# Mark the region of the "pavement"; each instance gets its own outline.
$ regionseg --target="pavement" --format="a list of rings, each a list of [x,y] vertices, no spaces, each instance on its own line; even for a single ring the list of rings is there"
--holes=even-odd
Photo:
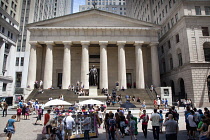
[[[38,125],[34,125],[34,124],[36,120],[36,115],[30,115],[30,120],[22,120],[19,122],[17,122],[15,123],[16,127],[16,133],[12,136],[12,140],[42,140],[42,132],[41,134],[42,128],[44,126]],[[187,134],[185,128],[184,113],[183,115],[184,109],[182,108],[181,107],[178,111],[180,115],[179,126],[178,140],[187,140]],[[6,135],[3,132],[4,129],[6,125],[8,119],[10,119],[12,114],[16,114],[16,111],[12,110],[11,111],[9,108],[7,117],[1,117],[2,115],[2,111],[0,110],[0,140],[4,140],[6,139]],[[106,140],[106,136],[105,131],[103,128],[99,128],[98,130],[99,132],[99,136],[96,138],[92,138],[90,139],[97,140]],[[138,123],[138,132],[137,139],[139,140],[143,140],[145,139],[141,128],[141,123]],[[151,122],[149,122],[148,127],[148,135],[147,140],[153,140],[153,138]],[[163,126],[163,133],[161,134],[160,135],[160,140],[165,140],[165,134],[164,134],[165,129]],[[138,117],[138,110],[131,110],[132,114],[136,117]],[[122,140],[130,140],[130,137],[128,136],[123,137],[125,138],[119,138]],[[149,117],[153,111],[152,109],[147,109],[147,113],[149,114]],[[108,110],[106,111],[112,111],[113,113],[117,112],[114,110]],[[41,123],[43,124],[44,119],[42,116],[42,120]],[[163,111],[163,115],[166,115],[164,114],[168,111]],[[127,114],[127,112],[124,113]],[[52,118],[52,113],[51,116]]]

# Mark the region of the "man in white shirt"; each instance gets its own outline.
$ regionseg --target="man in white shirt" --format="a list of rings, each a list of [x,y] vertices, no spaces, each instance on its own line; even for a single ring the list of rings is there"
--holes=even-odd
[[[192,113],[187,117],[189,123],[190,131],[189,129],[190,133],[189,131],[190,138],[188,138],[191,139],[191,138],[194,139],[195,139],[195,134],[197,130],[197,125],[195,121],[195,113],[192,109],[190,112]]]
[[[157,101],[158,109],[160,108],[160,104],[161,104],[159,97]]]
[[[69,116],[68,116],[63,119],[64,123],[65,137],[68,136],[68,140],[70,140],[70,138],[72,134],[72,130],[73,126],[75,123],[74,119],[70,116],[72,115],[70,113]]]
[[[160,128],[159,129],[160,125],[159,127],[160,116],[157,112],[157,109],[154,109],[154,112],[151,116],[150,121],[152,121],[153,135],[153,136],[155,140],[159,140],[159,136]]]

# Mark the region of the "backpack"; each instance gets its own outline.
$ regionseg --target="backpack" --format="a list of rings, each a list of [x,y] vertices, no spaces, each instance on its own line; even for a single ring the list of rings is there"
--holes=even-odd
[[[115,119],[110,119],[109,122],[109,130],[111,131],[115,131],[116,129],[116,123]]]
[[[176,113],[178,112],[174,110],[173,112],[172,110],[174,119],[176,121],[180,120],[179,119],[179,113]]]
[[[68,117],[65,117],[64,122],[64,129],[66,129],[67,128],[66,119]]]

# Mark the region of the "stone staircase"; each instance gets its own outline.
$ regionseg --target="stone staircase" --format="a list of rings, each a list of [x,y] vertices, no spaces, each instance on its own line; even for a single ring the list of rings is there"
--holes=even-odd
[[[38,99],[40,103],[41,102],[46,103],[49,99],[51,96],[53,99],[57,99],[62,93],[64,97],[64,100],[69,102],[72,103],[78,102],[80,100],[76,94],[72,91],[69,91],[65,89],[52,89],[54,90],[49,89],[45,89],[43,94],[38,93],[38,90],[34,89],[28,97],[27,100],[34,99]],[[117,95],[122,95],[122,102],[124,103],[126,102],[125,95],[133,96],[133,94],[136,98],[140,97],[142,103],[143,99],[144,101],[145,99],[147,108],[153,108],[153,99],[150,97],[145,89],[127,89],[124,91],[116,91]],[[120,107],[120,106],[118,103],[113,106],[112,105],[107,108],[111,110],[113,109],[114,110]],[[137,108],[135,109],[139,109],[142,105],[138,103],[131,100],[131,103],[135,104]],[[99,88],[98,90],[98,100],[102,100],[100,98],[100,96],[104,96],[105,95],[101,94],[101,90]],[[111,93],[112,93],[112,89],[109,89],[108,92]]]
[[[71,103],[75,103],[76,100],[76,102],[80,101],[78,99],[78,95],[76,95],[73,91],[69,91],[65,89],[52,89],[54,90],[49,89],[45,89],[43,90],[44,92],[43,94],[39,93],[38,94],[38,90],[34,89],[28,97],[27,100],[34,99],[38,99],[39,103],[40,102],[46,103],[49,99],[51,96],[53,100],[54,99],[58,99],[61,94],[63,94],[64,100],[69,102]]]

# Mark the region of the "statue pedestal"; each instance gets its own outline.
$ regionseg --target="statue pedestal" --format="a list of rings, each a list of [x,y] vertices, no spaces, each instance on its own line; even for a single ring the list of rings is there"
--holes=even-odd
[[[89,86],[89,96],[98,96],[97,90],[97,86]]]

